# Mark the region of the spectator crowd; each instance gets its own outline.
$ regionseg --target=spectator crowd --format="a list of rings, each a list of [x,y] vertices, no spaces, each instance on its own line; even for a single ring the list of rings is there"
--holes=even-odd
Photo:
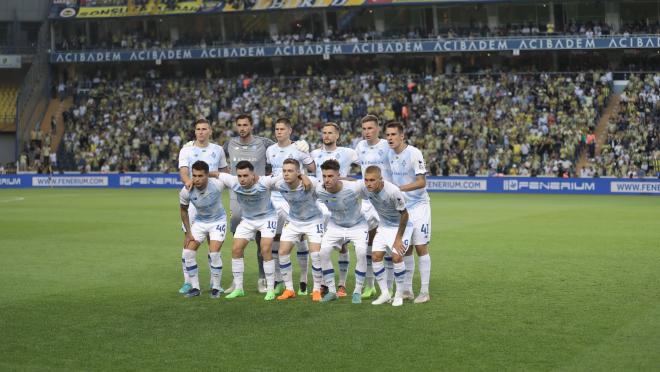
[[[56,49],[61,51],[72,50],[127,49],[137,49],[195,47],[202,48],[224,46],[238,44],[275,44],[280,45],[305,44],[319,42],[362,42],[378,40],[421,39],[442,39],[466,37],[472,38],[491,37],[540,36],[578,35],[592,37],[616,34],[626,36],[637,34],[660,34],[660,22],[648,22],[636,21],[623,24],[617,33],[606,22],[588,22],[584,23],[570,22],[561,28],[551,24],[539,25],[532,22],[523,22],[519,24],[509,24],[495,28],[485,26],[461,27],[442,27],[436,32],[413,28],[405,30],[389,30],[384,33],[366,29],[330,30],[324,33],[305,29],[301,26],[296,32],[280,33],[272,33],[251,31],[243,35],[234,35],[223,41],[220,33],[191,34],[182,32],[175,40],[169,35],[161,35],[156,32],[145,32],[141,30],[117,29],[113,34],[94,40],[87,39],[84,32],[72,32],[56,41]]]
[[[628,84],[622,94],[615,114],[610,117],[607,128],[607,138],[599,153],[590,153],[588,166],[581,170],[581,176],[588,177],[598,175],[603,175],[632,178],[643,177],[660,177],[660,73],[641,76],[630,76]]]
[[[239,113],[247,113],[252,116],[257,134],[272,138],[273,124],[277,117],[288,116],[293,124],[294,137],[306,139],[313,148],[320,146],[320,129],[323,122],[335,121],[343,128],[340,145],[353,147],[360,139],[359,119],[366,114],[377,114],[382,121],[399,120],[404,122],[409,143],[419,147],[427,160],[431,174],[562,176],[576,176],[575,165],[581,151],[585,151],[584,137],[592,132],[611,92],[612,74],[596,72],[572,74],[522,74],[510,73],[471,75],[358,74],[339,77],[312,75],[297,77],[264,78],[257,76],[229,78],[214,78],[209,70],[205,78],[162,78],[153,69],[139,77],[110,79],[101,74],[68,82],[74,95],[74,105],[64,113],[65,134],[57,156],[61,169],[87,172],[134,171],[174,172],[177,166],[176,159],[182,144],[192,138],[192,121],[201,116],[210,119],[214,129],[214,141],[221,144],[233,135],[233,120]],[[612,175],[607,167],[600,175]]]

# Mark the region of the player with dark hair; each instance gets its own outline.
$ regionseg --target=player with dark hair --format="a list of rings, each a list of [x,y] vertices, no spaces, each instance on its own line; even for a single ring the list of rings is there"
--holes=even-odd
[[[208,237],[209,245],[209,262],[211,274],[211,298],[218,298],[222,292],[221,286],[222,264],[220,250],[225,239],[226,229],[226,215],[221,201],[223,185],[217,178],[209,178],[209,165],[203,161],[197,161],[192,164],[192,186],[189,190],[185,185],[179,193],[181,219],[186,231],[184,248],[182,254],[182,261],[186,271],[188,282],[191,287],[185,294],[186,297],[200,296],[200,288],[196,258],[196,252],[198,248]],[[193,223],[191,224],[188,211],[190,205],[194,205],[197,210]]]
[[[253,123],[251,115],[241,114],[236,117],[235,122],[235,131],[239,135],[230,139],[224,143],[224,151],[229,161],[231,168],[231,174],[236,176],[236,166],[241,160],[249,161],[254,167],[254,172],[258,175],[262,176],[267,174],[266,169],[266,149],[275,143],[270,139],[253,135]],[[230,191],[230,209],[231,213],[230,224],[230,228],[233,235],[236,231],[236,229],[241,220],[242,212],[241,208],[234,193]],[[260,293],[266,293],[266,286],[265,275],[263,271],[263,260],[261,255],[260,242],[260,234],[258,233],[255,239],[257,247],[257,256],[259,271],[258,289]],[[234,290],[231,286],[228,291]]]
[[[186,188],[190,191],[193,184],[191,167],[193,163],[200,160],[204,162],[208,165],[210,177],[216,177],[221,172],[228,172],[228,167],[224,152],[220,146],[210,142],[212,135],[212,129],[210,124],[205,118],[199,118],[194,124],[195,141],[188,142],[180,151],[178,159],[179,167],[179,173],[181,180]],[[186,293],[192,288],[188,276],[185,264],[182,259],[182,266],[184,278],[184,284],[179,290],[180,293]],[[190,220],[189,222],[192,226],[196,213],[195,204],[191,204],[188,209]],[[181,225],[185,234],[189,234],[184,225]]]
[[[362,177],[365,176],[366,168],[370,166],[378,166],[382,172],[382,176],[384,180],[390,180],[391,175],[389,165],[386,158],[389,148],[386,140],[380,138],[380,122],[377,116],[373,115],[367,115],[361,119],[361,125],[363,140],[358,143],[355,149],[358,155],[361,168]],[[374,281],[371,252],[372,244],[378,224],[378,215],[371,205],[370,201],[366,200],[362,204],[362,210],[368,223],[370,232],[367,253],[367,284],[363,293],[363,298],[369,298],[375,295]],[[394,281],[392,259],[388,254],[385,258],[386,275],[388,286],[391,290]]]
[[[361,211],[361,185],[357,182],[340,180],[340,164],[335,160],[327,160],[321,165],[323,180],[316,183],[316,192],[321,202],[325,204],[331,213],[321,244],[321,262],[325,283],[328,288],[328,293],[321,299],[322,303],[337,300],[334,271],[331,256],[332,250],[339,250],[346,243],[352,241],[355,247],[356,261],[355,271],[356,277],[356,285],[351,299],[354,304],[361,304],[361,294],[366,272],[366,255],[368,235],[368,225]]]
[[[386,136],[388,144],[391,149],[387,156],[392,174],[392,182],[400,188],[406,199],[406,205],[413,227],[411,242],[417,252],[421,279],[421,287],[419,295],[413,302],[417,303],[430,301],[429,288],[431,261],[428,249],[431,233],[431,220],[430,199],[426,189],[426,167],[422,153],[415,147],[405,143],[405,137],[403,125],[398,122],[391,122],[386,125]],[[412,283],[415,262],[412,254],[413,250],[408,250],[405,258],[406,274],[404,298],[413,298]]]
[[[412,232],[412,225],[409,221],[409,216],[405,203],[405,197],[396,185],[383,180],[381,168],[373,165],[366,168],[365,175],[362,181],[362,189],[365,200],[369,200],[379,216],[379,224],[373,242],[373,267],[376,280],[381,290],[381,295],[371,304],[378,305],[386,303],[391,300],[384,272],[383,259],[386,253],[391,255],[394,268],[394,274],[397,285],[393,306],[401,306],[403,302],[404,281],[406,272],[403,257],[408,249]]]
[[[224,185],[233,191],[242,210],[242,217],[234,235],[232,250],[232,271],[234,279],[234,290],[225,297],[230,299],[245,296],[243,285],[244,261],[244,250],[250,240],[255,239],[257,233],[261,233],[261,248],[263,259],[263,270],[265,274],[267,291],[264,299],[268,301],[275,299],[274,286],[274,280],[275,262],[272,258],[271,251],[271,245],[277,229],[277,213],[270,199],[271,190],[281,177],[263,176],[256,175],[254,165],[248,161],[243,160],[236,163],[236,176],[225,174],[220,174],[219,179]]]
[[[279,255],[280,269],[286,289],[277,300],[285,300],[296,296],[293,286],[290,252],[294,244],[305,238],[309,239],[309,248],[312,259],[313,286],[312,301],[320,301],[321,297],[320,287],[321,286],[320,246],[324,230],[323,214],[318,207],[316,190],[308,180],[303,183],[299,162],[294,159],[284,159],[282,173],[283,179],[277,182],[274,190],[279,191],[289,206],[288,220],[284,223],[280,240]],[[317,179],[311,178],[313,183]]]
[[[333,122],[326,122],[322,128],[322,139],[323,143],[322,147],[310,152],[316,164],[323,164],[326,160],[335,159],[340,165],[340,177],[347,177],[349,173],[352,164],[359,164],[358,156],[356,151],[350,148],[337,146],[338,141],[341,133],[341,129],[339,125]],[[350,259],[348,248],[344,245],[339,252],[339,284],[337,292],[339,297],[346,296],[346,281]],[[319,203],[325,219],[329,219],[330,213],[323,203]],[[316,175],[317,179],[322,179],[321,169],[317,166]]]
[[[316,166],[309,154],[309,145],[303,140],[293,143],[291,140],[292,128],[289,119],[285,118],[278,118],[275,123],[275,135],[277,143],[270,146],[267,150],[267,161],[272,167],[272,173],[275,177],[281,174],[284,160],[289,159],[293,159],[298,161],[300,166],[311,172],[315,171]],[[278,211],[279,221],[278,225],[279,229],[274,241],[272,249],[272,253],[276,259],[278,259],[281,229],[288,218],[289,205],[279,191],[273,191],[272,196],[272,200],[275,207]],[[297,256],[300,267],[300,282],[299,295],[307,295],[308,257],[309,252],[306,241],[297,242]],[[284,290],[284,285],[281,281],[279,267],[276,271],[276,280],[278,283],[276,290],[276,294],[281,294]]]

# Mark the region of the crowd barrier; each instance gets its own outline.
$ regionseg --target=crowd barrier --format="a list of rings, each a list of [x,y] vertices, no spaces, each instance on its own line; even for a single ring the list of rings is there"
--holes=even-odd
[[[310,56],[353,55],[430,53],[469,52],[483,52],[559,50],[632,49],[660,49],[660,35],[638,35],[636,36],[606,36],[598,37],[576,36],[549,36],[494,38],[460,38],[439,40],[435,39],[417,40],[386,40],[359,42],[318,42],[306,44],[281,45],[275,44],[244,46],[175,48],[171,49],[109,50],[52,52],[49,59],[53,63],[91,63],[207,59]]]
[[[619,194],[629,194],[660,195],[660,179],[652,179],[583,178],[579,179],[507,177],[427,177],[427,189],[431,192],[466,192],[516,194],[521,193],[544,194],[592,194],[596,195]],[[0,175],[0,188],[178,188],[182,186],[178,174],[149,174],[80,174],[48,175],[36,174]]]

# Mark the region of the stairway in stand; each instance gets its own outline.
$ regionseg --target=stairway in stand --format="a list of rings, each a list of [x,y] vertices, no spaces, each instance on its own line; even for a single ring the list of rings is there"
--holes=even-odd
[[[595,130],[596,142],[596,148],[595,153],[597,156],[600,152],[601,148],[607,140],[607,127],[611,117],[618,114],[618,110],[620,99],[620,94],[616,93],[613,93],[599,121]],[[587,148],[582,153],[575,169],[579,173],[581,168],[589,165],[588,150]]]
[[[68,97],[62,101],[57,98],[52,100],[49,104],[46,114],[45,114],[40,127],[43,135],[53,135],[51,139],[51,151],[56,151],[63,137],[65,129],[64,127],[63,112],[67,111],[73,104],[73,97]],[[51,119],[54,116],[57,122],[56,134],[51,134]]]

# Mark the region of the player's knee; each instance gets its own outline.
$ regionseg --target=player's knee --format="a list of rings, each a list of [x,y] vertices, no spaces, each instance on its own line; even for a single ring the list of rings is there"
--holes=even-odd
[[[418,256],[423,256],[428,254],[428,247],[425,243],[425,245],[421,245],[415,246],[415,250],[416,250]]]

